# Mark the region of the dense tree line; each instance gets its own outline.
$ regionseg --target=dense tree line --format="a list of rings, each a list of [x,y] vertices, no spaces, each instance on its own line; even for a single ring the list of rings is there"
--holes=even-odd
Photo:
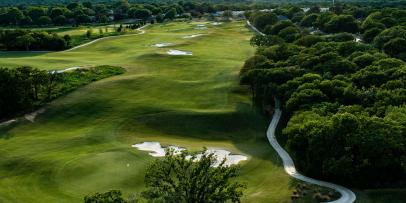
[[[15,50],[36,51],[42,50],[53,51],[57,51],[67,49],[70,45],[70,41],[71,39],[69,35],[64,36],[60,36],[55,33],[51,34],[47,32],[42,32],[27,30],[0,30],[0,49],[11,51]]]
[[[54,71],[50,72],[29,67],[7,68],[0,68],[0,119],[12,117],[25,112],[30,111],[47,102],[88,83],[95,81],[114,75],[121,74],[125,70],[119,67],[105,66],[99,66],[89,69],[77,70],[70,72],[58,72]]]
[[[7,7],[0,8],[0,25],[7,26],[35,26],[58,25],[73,25],[95,23],[104,23],[126,19],[132,19],[140,21],[156,21],[160,22],[169,19],[189,17],[201,17],[205,14],[212,14],[218,11],[233,10],[247,10],[258,6],[245,3],[239,3],[233,4],[230,2],[224,4],[220,3],[197,2],[193,1],[165,2],[159,1],[148,3],[131,3],[127,0],[122,0],[118,1],[112,1],[105,3],[89,1],[79,2],[75,2],[67,4],[62,3],[50,6],[45,3],[41,3],[36,6],[19,4],[19,6]]]
[[[358,41],[373,45],[377,49],[382,50],[389,55],[406,61],[406,9],[398,8],[387,8],[381,9],[372,7],[368,7],[345,5],[338,5],[327,10],[321,10],[321,8],[316,6],[306,9],[301,8],[294,6],[285,6],[272,9],[273,12],[256,12],[252,14],[248,13],[246,14],[255,26],[266,34],[271,35],[276,35],[285,39],[284,40],[289,43],[297,40],[301,32],[319,35],[331,35],[339,33],[351,33]],[[274,25],[279,18],[284,20]]]
[[[263,107],[272,105],[275,97],[281,101],[283,109],[289,121],[282,134],[287,140],[286,146],[294,158],[300,170],[309,175],[342,183],[363,187],[379,187],[404,183],[406,178],[406,62],[392,57],[404,58],[404,19],[397,15],[405,11],[401,9],[372,9],[361,7],[343,6],[339,8],[330,8],[331,11],[319,12],[319,8],[312,8],[306,12],[296,7],[282,7],[269,12],[252,13],[248,15],[253,23],[267,35],[252,37],[251,43],[258,48],[255,56],[248,59],[241,71],[241,83],[251,86],[254,102]],[[356,35],[350,34],[377,28],[382,27],[372,40],[361,42],[355,40]],[[308,26],[317,27],[320,31],[310,32]],[[265,15],[268,23],[256,22]],[[392,20],[382,18],[390,14]],[[381,13],[379,18],[375,18],[376,13]],[[371,24],[369,19],[375,19]]]
[[[224,13],[231,13],[231,10],[251,9],[251,6],[245,3],[237,4],[218,4],[192,1],[172,3],[168,2],[144,3],[130,3],[126,0],[121,0],[104,3],[97,3],[87,1],[56,5],[29,6],[5,7],[0,8],[0,26],[24,27],[41,26],[64,26],[68,25],[75,26],[82,24],[93,24],[115,22],[125,22],[126,26],[121,25],[114,33],[108,33],[99,28],[99,35],[94,35],[90,28],[87,32],[85,38],[81,36],[59,36],[51,31],[47,32],[23,30],[12,30],[10,29],[0,30],[0,49],[4,50],[33,51],[52,51],[63,50],[76,45],[80,44],[84,41],[109,35],[115,35],[122,34],[127,29],[134,29],[149,22],[151,23],[168,21],[176,18],[189,19],[193,17],[201,18],[204,15],[214,18],[217,11],[227,11]]]

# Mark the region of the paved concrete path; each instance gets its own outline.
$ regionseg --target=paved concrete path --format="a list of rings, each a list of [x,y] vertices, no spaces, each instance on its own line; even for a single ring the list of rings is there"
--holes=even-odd
[[[281,117],[282,113],[280,106],[279,101],[276,100],[276,109],[273,115],[272,120],[267,131],[267,137],[269,141],[272,146],[277,152],[280,157],[281,157],[285,171],[292,177],[303,181],[308,183],[317,185],[335,190],[341,194],[340,198],[334,201],[329,203],[351,203],[355,201],[356,197],[354,193],[350,190],[342,186],[327,182],[318,180],[311,178],[305,176],[299,173],[296,169],[293,161],[289,154],[280,146],[275,136],[275,131]]]
[[[110,36],[97,39],[94,40],[84,44],[80,45],[77,46],[67,50],[62,51],[65,52],[67,52],[75,50],[79,48],[81,48],[103,40],[113,38],[124,37],[138,35],[144,34],[145,32],[144,28],[150,25],[151,24],[147,24],[141,27],[136,29],[136,30],[140,31],[140,33],[132,34],[127,34],[114,36]]]

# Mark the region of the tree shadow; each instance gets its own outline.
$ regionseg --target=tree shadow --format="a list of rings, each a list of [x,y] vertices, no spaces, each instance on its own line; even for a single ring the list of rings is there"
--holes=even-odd
[[[13,135],[14,134],[10,133],[11,130],[18,125],[19,121],[20,120],[17,120],[14,122],[4,126],[0,126],[0,139],[10,139]]]
[[[192,139],[208,141],[231,141],[237,149],[243,153],[261,160],[270,160],[277,165],[281,165],[281,161],[278,155],[273,150],[266,137],[266,132],[268,125],[268,120],[249,105],[245,103],[239,103],[234,110],[226,111],[186,111],[173,111],[162,109],[155,109],[148,107],[150,113],[143,114],[126,121],[118,130],[125,134],[140,133],[139,131],[145,131],[149,134],[154,134],[167,136],[191,138]],[[140,112],[140,109],[134,109],[135,112]]]
[[[0,51],[0,58],[19,58],[32,57],[44,55],[53,52],[47,51],[37,51],[39,52],[33,51]]]

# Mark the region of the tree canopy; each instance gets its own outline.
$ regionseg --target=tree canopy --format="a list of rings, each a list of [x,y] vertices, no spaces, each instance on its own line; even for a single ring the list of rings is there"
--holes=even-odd
[[[239,202],[243,194],[242,190],[245,186],[234,180],[238,175],[238,166],[226,166],[224,159],[218,166],[214,166],[217,161],[215,155],[205,151],[199,155],[189,153],[185,151],[178,155],[171,151],[167,151],[165,158],[157,160],[148,167],[145,177],[145,182],[148,189],[143,193],[143,197],[151,201],[176,202],[224,202],[228,201],[235,202]]]
[[[406,130],[405,126],[406,76],[406,38],[404,26],[405,20],[402,9],[372,10],[362,7],[355,9],[351,7],[336,8],[320,12],[316,9],[306,12],[300,19],[293,19],[303,14],[302,11],[296,10],[288,15],[289,7],[276,8],[278,14],[286,14],[290,19],[279,20],[264,28],[265,36],[254,36],[251,40],[251,44],[257,47],[256,55],[247,60],[240,72],[241,84],[249,86],[252,92],[253,102],[261,108],[274,104],[274,98],[280,100],[288,121],[281,134],[287,141],[286,147],[293,156],[300,170],[314,177],[331,180],[340,183],[353,185],[359,187],[384,187],[397,182],[406,181]],[[361,42],[355,38],[363,38]]]

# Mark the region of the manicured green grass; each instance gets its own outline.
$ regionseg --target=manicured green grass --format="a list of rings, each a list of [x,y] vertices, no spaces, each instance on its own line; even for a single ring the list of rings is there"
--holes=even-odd
[[[115,65],[128,69],[125,74],[95,82],[49,104],[45,113],[40,115],[34,123],[24,122],[0,130],[0,202],[80,202],[85,194],[120,188],[126,195],[142,192],[144,186],[143,179],[147,164],[154,160],[147,153],[131,148],[132,144],[144,141],[158,141],[164,144],[178,145],[193,150],[200,150],[203,146],[224,148],[233,152],[249,156],[249,160],[242,164],[241,181],[248,183],[243,202],[289,202],[293,182],[283,170],[280,161],[266,139],[265,134],[267,121],[251,107],[249,95],[238,83],[238,73],[243,61],[254,53],[254,49],[248,44],[251,34],[245,27],[243,22],[235,22],[217,26],[208,25],[209,30],[194,30],[195,23],[178,23],[160,24],[149,27],[145,35],[129,36],[103,40],[94,44],[69,52],[47,53],[0,53],[0,66],[13,66],[28,65],[44,69],[66,68],[74,66]],[[169,48],[155,48],[150,45],[163,42],[169,42],[178,44],[171,48],[193,52],[193,56],[170,56],[165,53]],[[200,33],[207,34],[198,38],[182,39],[185,35]]]

